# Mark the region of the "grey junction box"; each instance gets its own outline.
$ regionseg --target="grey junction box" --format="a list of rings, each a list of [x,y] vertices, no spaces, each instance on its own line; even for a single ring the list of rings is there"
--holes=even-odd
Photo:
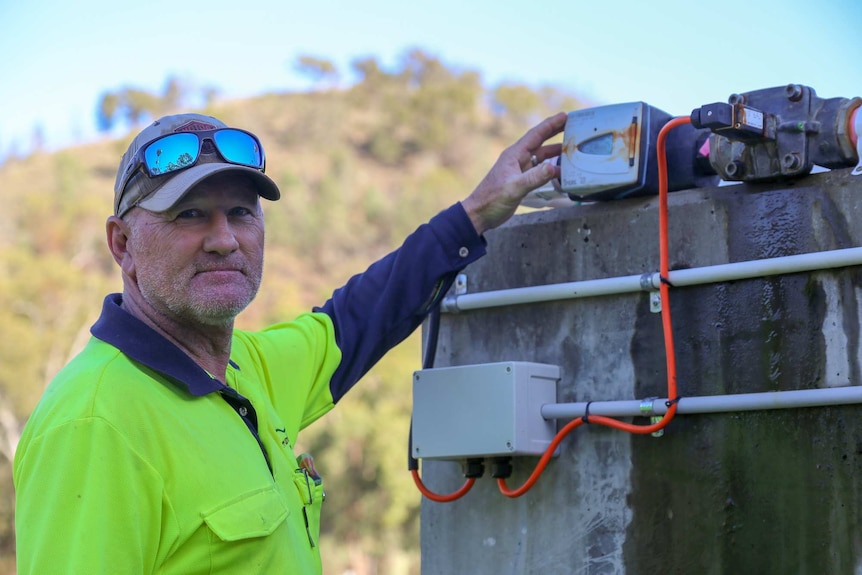
[[[560,376],[560,366],[535,363],[510,361],[497,363],[427,369],[414,372],[413,388],[413,443],[412,456],[417,459],[460,459],[501,456],[540,455],[547,449],[556,432],[555,422],[545,420],[541,415],[541,405],[556,403],[556,389]]]

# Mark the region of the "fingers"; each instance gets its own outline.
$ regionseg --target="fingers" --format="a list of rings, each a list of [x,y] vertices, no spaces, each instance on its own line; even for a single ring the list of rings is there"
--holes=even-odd
[[[546,140],[558,134],[564,130],[567,118],[567,114],[561,112],[546,119],[529,130],[509,148],[510,153],[514,155],[523,172],[550,158],[560,155],[562,148],[561,144],[543,144]],[[537,160],[533,164],[533,156]]]
[[[519,157],[519,164],[523,172],[540,164],[546,160],[555,158],[562,153],[562,143],[555,143],[553,144],[547,144],[540,147],[530,153],[522,160]]]
[[[562,143],[545,144],[546,140],[558,134],[564,130],[568,115],[562,112],[547,118],[529,130],[512,147],[517,154],[522,171],[522,176],[518,180],[518,187],[522,197],[531,191],[547,183],[553,178],[558,176],[558,168],[545,160],[560,156],[562,152]]]
[[[497,162],[473,192],[461,203],[479,235],[505,222],[514,213],[523,197],[532,190],[545,184],[553,178],[558,176],[559,168],[546,160],[561,155],[563,145],[559,143],[545,144],[546,140],[563,131],[568,114],[560,113],[546,119],[529,130],[517,141],[503,152]]]
[[[562,143],[555,143],[544,145],[537,149],[533,155],[536,156],[537,164],[558,156],[562,153]]]
[[[521,191],[519,201],[529,192],[549,182],[552,178],[556,176],[557,168],[549,163],[541,162],[535,167],[524,172],[519,182],[519,187]]]
[[[529,130],[517,141],[514,147],[518,149],[530,152],[527,156],[528,157],[536,150],[540,148],[546,140],[563,131],[567,118],[567,114],[561,112],[547,118],[540,123]]]
[[[527,166],[522,170],[523,174],[519,183],[524,195],[537,188],[544,185],[553,179],[560,177],[560,169],[556,162],[547,162],[546,160],[557,158],[562,154],[562,143],[551,144],[543,145],[532,154]]]

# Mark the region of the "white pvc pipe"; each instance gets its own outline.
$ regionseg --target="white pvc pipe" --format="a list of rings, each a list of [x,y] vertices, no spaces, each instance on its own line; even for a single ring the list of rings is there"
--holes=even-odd
[[[695,414],[763,410],[855,404],[862,403],[862,386],[847,386],[843,387],[725,395],[694,397],[683,397],[678,401],[677,414]],[[544,419],[572,419],[586,415],[588,405],[590,415],[602,415],[610,417],[625,417],[663,415],[667,412],[666,398],[653,398],[644,400],[603,401],[548,404],[542,406],[541,414]]]
[[[484,308],[597,296],[659,289],[661,278],[658,272],[644,274],[492,291],[480,293],[455,295],[445,298],[441,305],[441,311],[445,313]],[[862,247],[857,247],[765,259],[670,271],[667,280],[674,286],[679,287],[754,278],[775,275],[819,270],[858,265],[862,265]]]

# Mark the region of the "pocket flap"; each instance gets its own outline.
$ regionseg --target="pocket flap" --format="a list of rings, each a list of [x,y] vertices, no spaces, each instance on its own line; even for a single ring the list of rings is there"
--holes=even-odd
[[[283,523],[290,513],[286,503],[274,486],[245,494],[204,514],[204,520],[212,531],[223,541],[234,541],[243,539],[270,535],[279,525]]]

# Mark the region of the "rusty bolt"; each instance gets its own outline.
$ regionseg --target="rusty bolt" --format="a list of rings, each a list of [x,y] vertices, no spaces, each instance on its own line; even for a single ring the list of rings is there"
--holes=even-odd
[[[785,87],[785,93],[788,99],[795,102],[801,100],[803,95],[803,89],[801,85],[797,84],[790,84]]]
[[[741,176],[745,173],[746,167],[745,163],[740,160],[735,160],[728,163],[725,167],[725,171],[728,176],[732,178]]]
[[[782,167],[786,170],[795,170],[799,168],[801,164],[801,161],[797,153],[788,153],[783,156],[782,161]]]

